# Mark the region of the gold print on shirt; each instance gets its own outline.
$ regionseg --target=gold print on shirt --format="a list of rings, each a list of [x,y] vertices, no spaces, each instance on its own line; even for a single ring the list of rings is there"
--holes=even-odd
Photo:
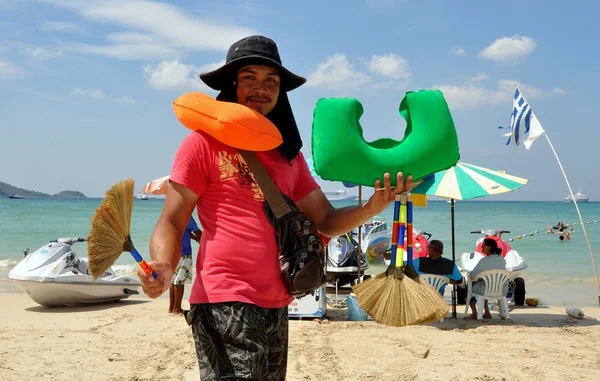
[[[218,152],[220,178],[221,182],[228,181],[237,181],[242,188],[251,188],[254,194],[254,201],[264,201],[264,196],[248,166],[242,156],[238,153],[234,154],[230,154],[225,151]]]

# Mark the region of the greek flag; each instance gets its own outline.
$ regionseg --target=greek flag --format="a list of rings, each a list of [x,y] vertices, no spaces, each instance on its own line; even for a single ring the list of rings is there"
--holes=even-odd
[[[507,141],[506,146],[512,143],[517,146],[518,146],[525,135],[528,137],[523,141],[526,148],[528,150],[534,141],[545,132],[532,109],[517,86],[513,99],[513,109],[509,121],[510,127],[499,127],[511,131],[503,136],[510,138]]]

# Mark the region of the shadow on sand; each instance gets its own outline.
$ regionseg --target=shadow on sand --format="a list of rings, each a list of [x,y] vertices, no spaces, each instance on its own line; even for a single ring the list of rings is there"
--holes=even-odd
[[[514,308],[510,313],[511,321],[501,320],[497,312],[492,311],[492,319],[483,319],[483,321],[479,321],[471,319],[463,319],[470,314],[464,314],[464,306],[457,308],[457,318],[452,318],[450,312],[443,322],[437,322],[428,325],[443,330],[464,330],[475,329],[484,326],[517,326],[547,328],[578,327],[584,327],[600,325],[600,321],[592,317],[586,316],[581,319],[576,319],[569,316],[566,313],[558,314],[556,309],[551,309],[547,307],[541,306],[535,309],[540,311],[533,312],[533,308],[523,307]],[[328,308],[326,316],[322,319],[338,322],[351,322],[348,318],[348,312],[346,308]],[[303,318],[293,320],[322,320],[317,318]],[[370,319],[367,323],[380,324]],[[543,312],[548,309],[548,313]],[[520,310],[528,310],[521,312]]]
[[[25,310],[30,312],[43,313],[77,313],[99,311],[136,305],[150,302],[152,300],[134,299],[128,300],[122,300],[113,302],[98,304],[93,304],[81,306],[65,307],[46,307],[39,305],[32,307],[26,308]]]

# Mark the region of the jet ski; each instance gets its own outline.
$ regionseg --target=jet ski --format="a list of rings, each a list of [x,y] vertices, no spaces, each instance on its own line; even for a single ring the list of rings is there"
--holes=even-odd
[[[330,238],[327,247],[327,263],[326,274],[328,279],[328,283],[336,284],[337,286],[352,285],[358,278],[359,267],[361,275],[364,275],[366,270],[369,268],[369,263],[364,252],[361,253],[359,262],[359,246],[352,232],[335,237]]]
[[[141,284],[137,278],[117,275],[111,267],[100,277],[96,280],[93,279],[88,270],[87,258],[79,258],[72,248],[75,243],[84,242],[86,238],[59,238],[48,243],[32,253],[24,252],[25,256],[8,274],[8,278],[34,301],[39,304],[46,307],[77,306],[113,302],[139,294],[138,289]]]

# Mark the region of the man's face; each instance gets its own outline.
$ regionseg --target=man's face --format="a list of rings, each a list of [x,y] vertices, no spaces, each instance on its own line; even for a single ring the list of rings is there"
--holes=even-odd
[[[248,65],[243,67],[238,71],[237,78],[237,99],[238,103],[242,104],[264,115],[266,115],[271,112],[277,103],[280,86],[280,77],[276,70],[270,67],[259,65]]]
[[[430,258],[435,259],[441,256],[441,255],[440,251],[436,250],[436,248],[431,246],[429,246],[428,250],[428,254]]]

